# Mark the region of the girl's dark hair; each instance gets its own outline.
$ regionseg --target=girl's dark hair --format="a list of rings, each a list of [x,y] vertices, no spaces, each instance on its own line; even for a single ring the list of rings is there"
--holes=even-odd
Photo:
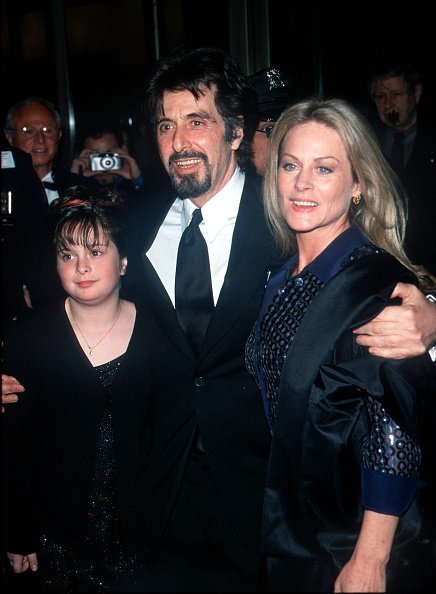
[[[86,141],[88,138],[99,139],[108,134],[113,135],[120,149],[124,143],[122,127],[116,122],[109,121],[103,118],[95,122],[95,121],[85,129],[81,135],[81,141],[78,145],[81,151]]]
[[[125,206],[126,198],[124,194],[110,191],[101,191],[91,194],[84,186],[73,186],[64,192],[62,196],[52,202],[49,207],[49,222],[56,254],[72,244],[80,244],[91,248],[98,243],[103,244],[112,241],[116,246],[121,258],[127,254],[127,214]]]
[[[176,91],[189,90],[197,100],[201,95],[201,85],[209,89],[216,88],[215,99],[216,106],[225,123],[225,140],[231,142],[235,137],[237,128],[242,126],[244,137],[236,153],[238,165],[244,171],[251,162],[251,143],[258,119],[258,104],[257,95],[248,80],[230,54],[217,47],[206,47],[190,50],[185,48],[179,49],[168,56],[161,59],[148,80],[147,89],[146,111],[149,120],[154,128],[162,109],[164,91]]]

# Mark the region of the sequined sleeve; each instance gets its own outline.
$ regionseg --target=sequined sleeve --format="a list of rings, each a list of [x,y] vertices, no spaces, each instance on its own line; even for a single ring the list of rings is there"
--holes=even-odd
[[[361,500],[363,507],[384,513],[395,515],[401,515],[407,508],[415,496],[417,490],[425,484],[419,479],[419,473],[421,462],[421,451],[417,442],[403,430],[388,413],[380,401],[368,395],[366,401],[370,424],[370,431],[361,441],[362,455],[362,495]]]

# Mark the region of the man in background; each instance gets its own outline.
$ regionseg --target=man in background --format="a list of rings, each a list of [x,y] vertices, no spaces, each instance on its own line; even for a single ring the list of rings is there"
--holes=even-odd
[[[436,136],[434,122],[419,110],[423,89],[421,74],[415,65],[409,62],[387,62],[379,65],[373,72],[370,78],[370,94],[377,110],[378,120],[373,124],[384,154],[407,191],[409,198],[405,245],[407,254],[413,262],[424,265],[436,274]]]
[[[45,190],[46,196],[42,195],[41,199],[43,204],[47,205],[57,198],[61,192],[73,185],[86,185],[90,190],[95,189],[95,182],[88,180],[82,176],[61,168],[58,163],[59,148],[62,135],[62,124],[61,117],[54,104],[46,99],[38,97],[31,97],[15,104],[9,108],[5,118],[4,133],[10,145],[19,149],[31,155],[33,167]]]
[[[272,133],[276,122],[283,110],[291,105],[291,93],[293,86],[293,80],[279,69],[274,67],[270,67],[261,70],[248,77],[249,80],[257,95],[259,108],[259,120],[257,124],[252,143],[253,159],[253,163],[258,174],[264,176],[270,152],[270,137]]]
[[[83,142],[79,154],[73,161],[71,165],[71,172],[82,175],[97,182],[100,188],[105,188],[114,191],[121,191],[131,196],[143,187],[144,177],[135,158],[131,155],[120,127],[115,124],[102,122],[86,130],[83,136]]]

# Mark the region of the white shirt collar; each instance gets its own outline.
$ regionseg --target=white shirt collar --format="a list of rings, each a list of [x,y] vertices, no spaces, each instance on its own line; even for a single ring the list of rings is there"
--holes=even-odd
[[[52,171],[49,171],[42,179],[41,181],[44,182],[54,182],[53,178]]]

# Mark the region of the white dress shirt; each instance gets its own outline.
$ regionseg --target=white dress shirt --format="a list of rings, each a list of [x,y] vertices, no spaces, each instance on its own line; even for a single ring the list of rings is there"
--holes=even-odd
[[[216,305],[224,280],[230,255],[232,239],[246,175],[236,167],[236,171],[225,187],[212,198],[201,208],[203,219],[199,227],[207,243],[211,272],[212,285],[214,301]],[[178,247],[183,231],[190,223],[193,211],[197,208],[190,200],[184,200],[177,198],[171,207],[152,245],[146,254],[159,276],[174,306],[175,303],[175,278]]]

